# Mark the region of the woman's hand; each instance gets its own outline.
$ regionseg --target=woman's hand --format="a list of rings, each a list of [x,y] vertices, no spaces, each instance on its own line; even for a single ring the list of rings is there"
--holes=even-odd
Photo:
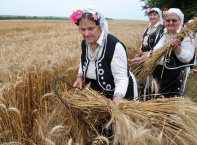
[[[173,37],[170,42],[170,46],[173,47],[174,52],[178,54],[180,54],[181,50],[180,45],[179,47],[180,43],[180,40],[178,38],[174,37]]]
[[[118,93],[116,93],[113,98],[113,100],[112,100],[115,106],[116,107],[117,107],[121,100],[122,102],[123,98],[122,94]]]
[[[170,46],[174,48],[175,48],[180,44],[180,40],[178,38],[174,37],[173,37],[170,42]]]
[[[138,63],[140,59],[141,55],[140,54],[136,54],[134,58],[130,60],[129,61],[133,63]]]
[[[131,62],[135,64],[139,63],[143,61],[149,57],[150,56],[150,52],[143,52],[142,55],[137,54],[132,60],[128,60]]]
[[[119,103],[122,99],[117,97],[116,96],[113,100],[114,105],[117,107]]]
[[[83,78],[80,76],[79,75],[73,85],[73,87],[79,87],[77,88],[82,89],[83,82]]]

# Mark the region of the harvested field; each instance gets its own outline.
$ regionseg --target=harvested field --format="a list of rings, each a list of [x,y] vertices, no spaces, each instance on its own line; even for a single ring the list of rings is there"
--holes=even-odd
[[[80,46],[82,38],[77,27],[68,21],[32,20],[0,20],[0,27],[0,115],[0,144],[24,144],[49,145],[80,144],[78,145],[89,144],[108,144],[110,140],[100,133],[97,128],[99,123],[103,120],[106,124],[102,129],[113,126],[115,123],[114,143],[125,143],[125,145],[135,144],[138,145],[164,145],[169,144],[173,145],[192,144],[197,144],[197,113],[197,104],[187,99],[181,99],[177,98],[169,100],[162,99],[146,102],[135,102],[123,101],[118,109],[114,109],[110,101],[95,92],[87,88],[80,92],[63,84],[58,84],[57,88],[62,91],[62,95],[67,102],[69,108],[63,105],[54,92],[52,85],[54,79],[61,77],[71,85],[76,78],[81,52]],[[126,45],[129,58],[132,58],[139,48],[141,37],[148,23],[144,21],[114,20],[108,20],[109,32],[117,37]],[[193,74],[189,79],[186,89],[185,96],[196,99],[196,74]],[[133,66],[130,64],[132,70]]]

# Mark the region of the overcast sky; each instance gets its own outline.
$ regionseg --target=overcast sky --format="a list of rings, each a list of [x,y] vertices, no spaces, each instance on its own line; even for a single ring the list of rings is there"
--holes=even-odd
[[[95,6],[104,16],[108,18],[119,19],[140,20],[148,20],[147,16],[144,15],[144,11],[141,10],[141,6],[143,6],[145,2],[140,2],[140,0],[0,0],[0,15],[10,15],[41,16],[58,16],[69,17],[73,10],[77,8],[82,9],[86,8],[90,6]]]

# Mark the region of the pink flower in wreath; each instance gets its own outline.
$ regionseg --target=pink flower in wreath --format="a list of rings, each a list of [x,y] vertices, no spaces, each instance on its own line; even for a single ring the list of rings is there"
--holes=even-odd
[[[150,12],[152,8],[146,8],[146,12],[149,13]]]
[[[98,18],[96,14],[94,14],[93,17],[94,20],[97,20]]]
[[[78,22],[77,21],[76,16],[76,12],[73,12],[71,16],[70,14],[70,21],[74,23]]]
[[[70,21],[74,23],[77,23],[78,20],[82,18],[83,11],[78,9],[79,10],[74,10],[72,14],[71,16],[70,14]]]

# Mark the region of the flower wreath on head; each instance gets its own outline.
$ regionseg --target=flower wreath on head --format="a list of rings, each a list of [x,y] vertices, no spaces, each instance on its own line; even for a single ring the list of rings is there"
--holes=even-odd
[[[101,24],[100,23],[101,16],[96,12],[96,13],[91,16],[93,16],[93,20],[96,21],[97,25]]]
[[[77,10],[74,10],[72,14],[70,16],[70,20],[73,24],[74,23],[78,25],[78,19],[79,21],[82,17],[83,13],[83,11],[79,9],[75,9]],[[92,17],[95,22],[96,20],[96,22],[99,26],[101,17],[98,13],[94,13],[96,14],[92,14]]]
[[[164,17],[166,17],[168,10],[168,8],[164,8],[162,15]]]
[[[145,12],[148,14],[151,10],[153,8],[148,8],[150,7],[146,8]]]
[[[82,17],[83,11],[79,9],[75,9],[71,15],[70,16],[70,21],[76,24],[77,24],[78,20],[80,20]]]

